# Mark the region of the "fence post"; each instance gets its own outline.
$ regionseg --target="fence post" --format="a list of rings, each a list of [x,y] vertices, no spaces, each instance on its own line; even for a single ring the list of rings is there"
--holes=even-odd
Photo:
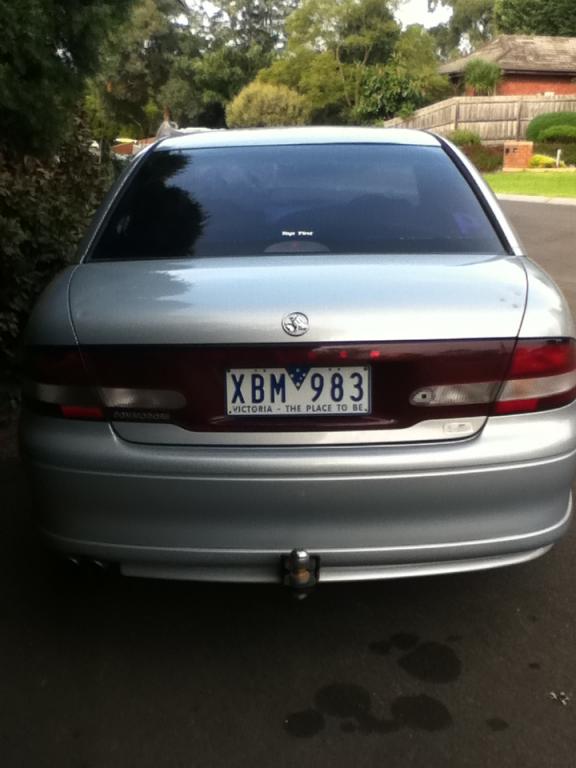
[[[519,95],[517,104],[516,129],[516,139],[518,142],[521,138],[521,122],[522,110],[523,102],[521,97]]]
[[[453,129],[455,132],[458,128],[459,120],[459,112],[460,102],[458,97],[456,97],[456,101],[454,106],[453,125]]]

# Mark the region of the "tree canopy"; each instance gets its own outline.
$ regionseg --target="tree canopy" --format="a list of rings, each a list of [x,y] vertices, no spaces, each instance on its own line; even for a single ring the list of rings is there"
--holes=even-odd
[[[500,32],[510,34],[524,34],[562,36],[576,36],[576,6],[574,0],[495,0],[495,9],[494,13],[496,29]]]
[[[494,33],[494,0],[428,0],[428,9],[433,10],[440,5],[451,8],[452,14],[447,23],[438,25],[431,30],[431,34],[435,37],[441,55],[446,58],[452,55],[461,55],[460,47],[474,49],[489,41]]]
[[[100,70],[90,83],[86,106],[99,138],[112,138],[116,135],[129,133],[137,137],[153,135],[157,128],[163,111],[158,96],[170,76],[175,63],[184,49],[189,57],[198,55],[199,49],[190,30],[195,19],[191,11],[184,15],[182,5],[176,0],[139,0],[134,5],[131,13],[125,21],[117,26],[104,45]]]
[[[403,32],[394,17],[395,4],[380,0],[303,0],[302,4],[286,21],[287,43],[285,53],[257,75],[261,81],[289,86],[303,95],[309,107],[311,121],[316,123],[337,122],[368,122],[392,116],[403,108],[413,109],[446,92],[449,87],[446,80],[437,74],[438,60],[435,41],[421,26],[415,24]]]
[[[80,3],[70,0],[0,0],[0,18],[2,22],[2,33],[0,37],[0,123],[2,127],[2,144],[12,152],[45,153],[56,146],[71,123],[77,103],[83,92],[86,78],[96,72],[99,66],[101,48],[116,24],[122,19],[132,0],[84,0]]]
[[[428,6],[431,11],[440,6],[452,8],[452,15],[447,23],[438,25],[431,30],[440,53],[445,58],[455,55],[461,55],[463,49],[474,50],[498,34],[521,34],[563,36],[576,36],[576,10],[574,0],[428,0]]]
[[[574,0],[428,0],[431,9],[441,4],[452,9],[450,21],[429,31],[416,24],[403,30],[394,17],[398,0],[214,0],[209,4],[196,0],[19,0],[0,0],[2,35],[0,42],[0,113],[4,143],[16,152],[40,153],[51,151],[61,140],[82,100],[97,139],[111,139],[123,133],[137,138],[154,134],[166,106],[180,125],[225,126],[225,108],[244,87],[255,80],[291,88],[304,98],[312,122],[346,122],[378,120],[429,103],[450,93],[446,81],[437,74],[438,53],[444,58],[478,47],[498,33],[576,35]]]
[[[216,8],[215,12],[206,16],[211,37],[220,44],[232,44],[236,47],[245,50],[255,46],[267,53],[281,46],[285,38],[285,19],[298,7],[298,0],[216,0],[212,5]]]
[[[123,133],[137,138],[154,134],[164,108],[168,107],[176,121],[182,125],[225,126],[225,107],[243,87],[255,78],[259,70],[268,66],[283,46],[285,38],[284,20],[294,9],[296,0],[216,0],[207,8],[204,3],[185,4],[183,0],[136,0],[132,13],[109,40],[104,52],[104,64],[98,76],[91,81],[87,103],[92,123],[104,138]]]

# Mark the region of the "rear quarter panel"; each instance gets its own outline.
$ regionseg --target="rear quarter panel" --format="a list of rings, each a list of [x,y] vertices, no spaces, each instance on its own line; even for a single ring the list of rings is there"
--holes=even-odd
[[[525,314],[520,331],[520,338],[559,337],[575,337],[575,326],[571,311],[565,298],[560,289],[549,275],[533,261],[526,257],[524,264],[528,280],[528,290]]]

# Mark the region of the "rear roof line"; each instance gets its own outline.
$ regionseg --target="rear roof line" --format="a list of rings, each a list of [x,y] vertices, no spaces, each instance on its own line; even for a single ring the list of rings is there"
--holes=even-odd
[[[311,127],[247,129],[239,130],[217,130],[170,137],[163,140],[155,146],[156,151],[167,149],[217,148],[249,146],[264,146],[322,144],[365,144],[369,143],[440,147],[440,143],[437,137],[429,133],[410,129],[355,127],[334,127],[315,126]]]

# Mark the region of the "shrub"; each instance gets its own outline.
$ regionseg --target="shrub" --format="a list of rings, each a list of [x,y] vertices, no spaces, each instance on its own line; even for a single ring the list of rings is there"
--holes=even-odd
[[[576,112],[553,112],[539,115],[532,120],[527,127],[526,138],[532,141],[541,141],[541,132],[552,126],[576,126]]]
[[[0,294],[0,381],[7,378],[12,368],[19,336],[34,301],[56,272],[72,261],[76,245],[83,234],[90,217],[113,178],[110,165],[100,165],[90,151],[90,137],[78,124],[76,134],[60,147],[58,156],[45,161],[28,157],[15,158],[0,150]]]
[[[464,129],[458,129],[446,135],[446,138],[455,144],[460,147],[468,145],[481,145],[481,137],[473,131]]]
[[[361,91],[361,98],[354,117],[361,121],[370,123],[376,120],[396,116],[404,117],[409,112],[413,112],[424,103],[421,85],[407,72],[403,68],[393,65],[380,68],[371,68],[365,73]]]
[[[548,141],[568,143],[576,143],[576,125],[555,125],[540,131],[539,137],[540,141]]]
[[[561,160],[567,165],[576,165],[576,144],[572,143],[566,144],[558,142],[559,143],[539,143],[535,144],[535,152],[542,155],[548,155],[555,159],[558,148],[562,150]]]
[[[496,91],[502,76],[502,70],[496,63],[477,58],[469,62],[466,66],[464,72],[464,83],[468,88],[472,88],[477,95],[493,95]]]
[[[413,106],[409,104],[406,104],[399,109],[395,116],[395,117],[399,117],[405,120],[411,119],[415,115],[415,110]]]
[[[503,146],[499,145],[487,146],[480,144],[468,144],[461,148],[464,153],[472,163],[476,166],[478,170],[484,173],[497,171],[502,168],[503,160]]]
[[[555,159],[549,156],[545,155],[534,154],[530,161],[530,168],[553,168],[556,164]]]
[[[228,106],[226,110],[226,119],[229,127],[255,127],[300,125],[306,123],[308,112],[304,99],[295,91],[285,86],[268,84],[260,82],[253,82],[243,89],[239,93]]]

